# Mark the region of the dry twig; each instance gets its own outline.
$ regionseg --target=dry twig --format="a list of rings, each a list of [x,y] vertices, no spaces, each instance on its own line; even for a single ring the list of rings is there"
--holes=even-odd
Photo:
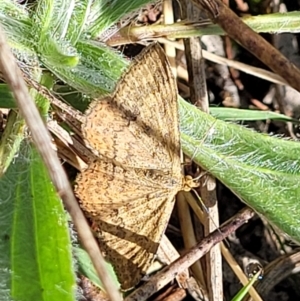
[[[204,9],[213,21],[219,25],[229,36],[240,44],[265,64],[272,70],[286,80],[290,86],[300,92],[300,70],[270,44],[261,36],[253,31],[250,27],[240,20],[238,16],[227,6],[220,0],[193,0],[194,3]]]
[[[212,233],[206,237],[198,244],[177,260],[152,277],[142,286],[137,289],[124,300],[127,301],[133,301],[146,300],[156,292],[158,291],[171,281],[173,280],[176,275],[184,270],[190,266],[198,260],[205,254],[215,245],[224,239],[230,234],[237,230],[241,226],[254,216],[254,212],[249,208],[245,208],[232,218],[229,222],[224,225],[220,227],[220,231],[217,230]]]

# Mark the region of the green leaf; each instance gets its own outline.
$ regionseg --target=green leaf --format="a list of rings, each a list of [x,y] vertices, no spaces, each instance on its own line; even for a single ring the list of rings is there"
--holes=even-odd
[[[0,175],[3,175],[18,151],[21,143],[24,138],[25,130],[25,122],[18,111],[19,110],[11,110],[8,115],[6,125],[3,133],[1,137],[0,146]],[[33,88],[30,88],[30,95],[35,101],[42,115],[45,117],[47,116],[49,108],[49,102]],[[30,75],[34,78],[41,81],[43,85],[51,89],[53,85],[53,77],[49,73],[45,73],[41,78],[41,69],[37,67],[30,70]],[[13,95],[8,91],[8,87],[5,85],[1,85],[2,91],[4,92],[2,101],[4,105],[12,104],[12,108],[16,106],[14,102]]]
[[[14,1],[8,0],[0,0],[0,16],[1,24],[8,39],[10,46],[15,50],[15,54],[21,58],[19,59],[26,59],[30,56],[35,57],[34,47],[34,43],[32,37],[32,24],[29,15],[28,11],[22,6],[18,4]]]
[[[300,207],[299,197],[300,193],[300,146],[298,142],[284,140],[257,133],[253,131],[238,125],[224,122],[202,112],[193,106],[181,100],[180,106],[182,150],[202,167],[221,181],[248,205],[264,216],[272,223],[298,241],[300,241],[300,229],[299,225]]]
[[[76,46],[78,50],[82,55],[81,60],[82,64],[87,67],[91,75],[87,80],[91,80],[95,83],[94,92],[98,91],[98,96],[102,89],[106,93],[110,93],[114,90],[116,83],[127,68],[130,63],[130,60],[125,60],[121,54],[113,49],[103,44],[96,41],[80,40]],[[86,91],[87,94],[92,95],[91,91]]]
[[[77,24],[77,30],[74,29],[74,21],[76,24],[76,20],[71,21],[72,19],[77,17],[75,8],[78,7],[73,0],[42,0],[37,2],[37,7],[34,15],[33,29],[35,33],[36,47],[37,51],[41,56],[40,58],[48,68],[51,66],[53,70],[57,66],[68,68],[75,67],[79,62],[79,56],[74,45],[78,38],[84,24]],[[85,12],[79,10],[81,14],[79,17]]]
[[[97,274],[89,256],[85,250],[79,247],[74,248],[74,249],[78,263],[79,269],[80,272],[84,275],[97,286],[102,290],[105,291],[104,287],[99,278]],[[106,266],[106,270],[110,275],[110,279],[112,279],[114,283],[115,287],[120,287],[117,277],[115,273],[111,264],[107,262]]]
[[[47,120],[48,115],[50,106],[50,104],[49,100],[42,95],[38,93],[39,92],[32,88],[31,87],[30,92],[30,93],[35,102],[36,105],[41,115],[44,119],[45,120]],[[39,81],[41,85],[49,89],[50,90],[52,90],[55,83],[54,79],[51,73],[49,72],[45,72],[39,75],[39,78],[35,73],[35,78]],[[38,71],[40,70],[36,70],[36,74]]]
[[[1,137],[0,146],[0,176],[2,176],[5,172],[11,163],[16,154],[19,150],[20,145],[24,137],[25,122],[19,113],[13,110],[11,110],[8,115],[6,124],[5,128]]]
[[[106,95],[112,92],[115,87],[117,81],[128,65],[129,63],[124,60],[120,54],[115,51],[113,51],[108,47],[95,41],[79,41],[76,46],[78,52],[80,52],[82,56],[79,64],[73,68],[65,68],[64,66],[52,65],[47,66],[50,70],[69,85],[88,96],[93,97],[98,97],[101,95]],[[44,60],[42,56],[40,60]]]
[[[0,108],[15,108],[17,107],[11,91],[7,85],[7,84],[0,83]]]
[[[30,144],[23,143],[20,151],[0,181],[0,226],[2,230],[0,234],[0,288],[1,300],[11,300],[26,301],[30,300],[49,301],[58,300],[75,301],[75,280],[71,252],[71,245],[66,216],[61,202],[50,180],[46,169],[37,152]]]
[[[94,37],[100,35],[111,26],[117,22],[123,17],[130,13],[132,14],[133,12],[142,6],[147,4],[151,1],[147,0],[129,0],[131,1],[117,0],[112,1],[110,0],[98,0],[93,3],[91,11],[91,20],[89,28],[87,30],[93,38]]]

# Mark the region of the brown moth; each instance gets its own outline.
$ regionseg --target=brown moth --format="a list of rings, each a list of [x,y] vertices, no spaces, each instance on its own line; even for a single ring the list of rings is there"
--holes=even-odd
[[[95,100],[86,113],[86,119],[83,125],[82,131],[87,144],[98,157],[89,167],[78,176],[75,191],[80,200],[82,209],[96,228],[96,234],[100,247],[107,259],[113,266],[123,289],[129,289],[135,286],[145,274],[152,262],[170,217],[174,204],[174,198],[178,191],[185,190],[185,180],[181,171],[179,122],[176,83],[163,50],[159,45],[155,44],[147,48],[134,61],[119,82],[113,95],[102,100]]]

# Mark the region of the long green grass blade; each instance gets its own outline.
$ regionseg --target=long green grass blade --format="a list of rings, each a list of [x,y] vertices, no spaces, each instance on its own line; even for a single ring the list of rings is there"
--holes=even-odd
[[[254,285],[257,280],[258,282],[259,277],[261,274],[261,272],[259,272],[253,276],[249,281],[234,297],[231,301],[242,301],[245,296],[246,296],[250,289]]]
[[[268,120],[266,119],[287,122],[299,123],[299,120],[295,119],[292,118],[285,115],[270,111],[251,110],[231,108],[214,107],[210,107],[210,114],[219,119],[221,119],[227,121],[247,121]]]

